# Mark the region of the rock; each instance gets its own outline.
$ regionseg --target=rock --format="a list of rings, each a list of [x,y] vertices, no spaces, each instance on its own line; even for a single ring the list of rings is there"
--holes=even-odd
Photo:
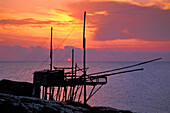
[[[25,82],[13,81],[4,79],[0,81],[0,93],[5,93],[21,96],[21,95],[24,96],[29,96],[29,97],[33,96],[32,94],[34,86],[32,83]]]
[[[132,113],[131,111],[125,110],[119,110],[114,108],[108,107],[90,107],[89,105],[85,105],[77,102],[66,102],[54,101],[39,99],[39,98],[20,96],[16,96],[9,94],[0,93],[0,113],[37,113]]]

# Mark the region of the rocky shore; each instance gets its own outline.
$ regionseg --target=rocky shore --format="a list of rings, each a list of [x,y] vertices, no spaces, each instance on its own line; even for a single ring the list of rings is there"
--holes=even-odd
[[[0,112],[3,113],[132,113],[131,111],[127,110],[119,110],[114,108],[108,107],[91,107],[88,105],[84,106],[83,104],[75,102],[66,102],[54,101],[44,100],[32,97],[20,96],[15,96],[10,94],[0,93]]]

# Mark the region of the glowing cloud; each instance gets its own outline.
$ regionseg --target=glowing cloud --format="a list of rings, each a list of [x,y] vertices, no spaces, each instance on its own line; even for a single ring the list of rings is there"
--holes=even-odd
[[[5,39],[0,39],[0,42],[3,42],[4,40]]]
[[[49,13],[57,16],[57,18],[55,18],[56,20],[63,21],[73,21],[75,19],[73,17],[69,16],[69,13],[68,12],[64,12],[60,10],[50,10],[50,12]]]
[[[108,14],[108,12],[106,11],[96,11],[98,12],[91,13],[87,13],[87,15],[91,16],[98,15],[102,15],[107,16]]]

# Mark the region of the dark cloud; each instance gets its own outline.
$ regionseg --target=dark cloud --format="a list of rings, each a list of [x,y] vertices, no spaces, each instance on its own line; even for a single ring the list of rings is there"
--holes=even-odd
[[[90,61],[138,61],[142,60],[142,61],[150,59],[161,57],[166,61],[170,61],[170,52],[135,52],[119,51],[99,50],[91,49],[87,49],[87,60]],[[0,61],[49,61],[49,50],[41,47],[40,46],[34,47],[29,47],[29,48],[18,46],[0,46],[0,53],[1,51],[0,57]],[[83,53],[82,49],[69,46],[67,46],[63,49],[58,49],[54,50],[54,54],[53,59],[55,61],[67,61],[67,58],[71,58],[71,52],[73,48],[75,52],[75,61],[82,61],[82,53]]]
[[[1,51],[0,57],[0,61],[38,61],[45,60],[48,54],[48,50],[41,47],[40,46],[27,48],[26,47],[16,46],[0,46],[0,53]]]
[[[94,16],[87,15],[87,23],[95,24],[94,25],[98,28],[95,34],[94,39],[97,40],[105,40],[124,39],[128,39],[132,38],[148,40],[157,41],[165,41],[170,40],[170,32],[169,34],[170,26],[170,10],[161,10],[160,8],[150,7],[144,7],[131,4],[127,3],[111,2],[79,2],[72,4],[68,5],[68,6],[72,11],[73,12],[72,16],[77,17],[75,18],[83,19],[83,12],[86,11],[90,14],[99,11],[105,11],[109,14],[107,15],[92,15]]]
[[[42,27],[44,24],[52,24],[52,23],[56,25],[66,25],[66,23],[62,23],[58,21],[49,21],[51,20],[47,21],[36,20],[32,18],[27,18],[25,19],[18,20],[14,19],[1,19],[0,21],[0,25],[13,25],[17,26],[21,25],[25,25],[29,24],[34,25],[38,25]]]

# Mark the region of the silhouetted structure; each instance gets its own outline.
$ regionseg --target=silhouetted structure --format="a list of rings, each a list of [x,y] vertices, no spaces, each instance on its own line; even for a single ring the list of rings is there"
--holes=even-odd
[[[50,53],[50,70],[46,70],[38,71],[34,72],[34,78],[33,83],[35,86],[33,91],[33,95],[36,97],[44,99],[62,101],[76,101],[80,102],[82,100],[81,98],[84,93],[84,104],[86,104],[89,99],[104,85],[107,83],[107,76],[110,76],[123,73],[138,71],[143,70],[143,68],[125,71],[107,74],[109,72],[125,69],[133,67],[140,65],[158,60],[162,59],[160,58],[144,62],[129,66],[111,70],[98,72],[90,74],[86,74],[88,68],[86,66],[86,47],[85,30],[85,26],[86,12],[84,12],[84,17],[83,36],[83,68],[78,67],[77,63],[74,64],[74,50],[72,50],[72,66],[70,67],[65,68],[59,67],[54,67],[54,70],[52,70],[52,27],[51,30],[51,43],[50,48],[51,46]],[[90,91],[87,96],[87,93],[86,86],[91,87],[91,90],[88,87],[88,91],[90,90]],[[79,73],[77,72],[81,72],[81,74]]]

